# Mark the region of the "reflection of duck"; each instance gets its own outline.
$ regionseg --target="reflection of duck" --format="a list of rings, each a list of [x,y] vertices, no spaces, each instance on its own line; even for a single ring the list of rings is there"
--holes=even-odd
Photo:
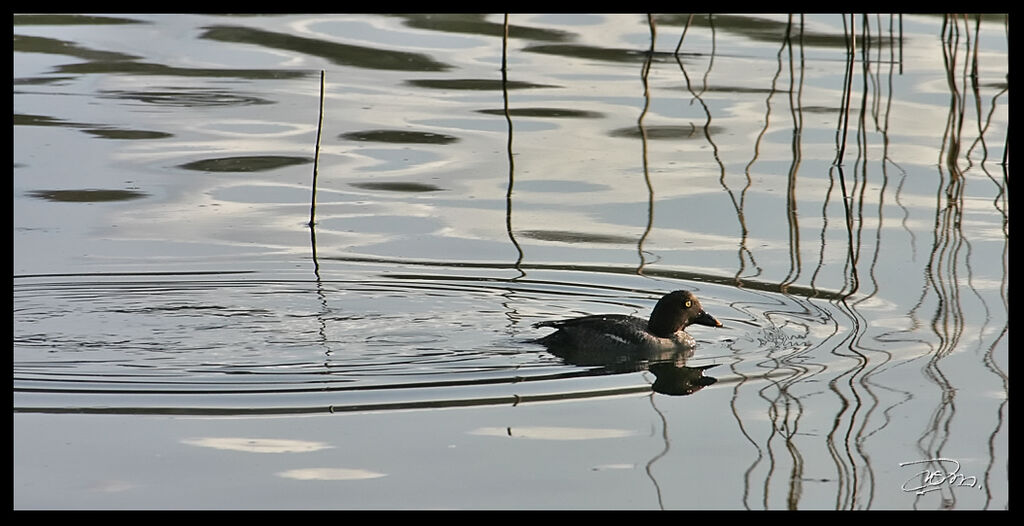
[[[648,370],[656,376],[652,388],[656,392],[669,395],[688,395],[717,382],[717,378],[704,376],[704,371],[718,364],[693,367],[686,366],[687,359],[693,355],[693,349],[646,352],[615,350],[598,350],[576,347],[561,347],[555,346],[548,349],[551,353],[560,358],[567,364],[600,368],[588,373],[596,375],[629,373]]]
[[[677,396],[688,395],[717,382],[717,378],[704,376],[704,371],[718,365],[715,364],[697,367],[688,367],[672,362],[650,363],[649,368],[656,378],[652,386],[653,391],[663,394]]]
[[[596,353],[633,353],[646,354],[673,351],[692,350],[696,345],[694,338],[685,332],[686,327],[693,324],[721,327],[721,322],[705,312],[696,296],[689,291],[680,290],[664,295],[654,307],[649,320],[621,314],[594,315],[562,320],[539,322],[534,327],[553,327],[557,331],[535,341],[550,348],[576,348],[582,351]]]

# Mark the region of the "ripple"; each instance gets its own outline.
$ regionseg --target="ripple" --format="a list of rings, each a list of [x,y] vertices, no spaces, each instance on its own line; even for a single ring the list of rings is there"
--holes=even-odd
[[[392,389],[511,381],[516,364],[490,350],[513,350],[499,328],[509,321],[495,304],[502,289],[462,289],[442,286],[424,288],[408,284],[384,282],[334,282],[318,287],[315,283],[218,280],[153,280],[40,282],[20,279],[16,286],[15,373],[18,392],[74,394],[80,396],[116,393],[149,396],[296,393],[328,401],[319,395],[371,388]],[[465,324],[465,313],[473,310],[481,323]],[[541,363],[526,353],[526,363]]]
[[[128,100],[134,100],[150,104],[165,106],[195,107],[240,106],[273,104],[273,101],[253,96],[246,96],[234,91],[200,88],[167,88],[163,90],[132,91],[118,90],[106,90],[101,93],[101,97]]]
[[[532,323],[574,312],[622,312],[644,316],[663,291],[489,277],[395,274],[385,278],[322,281],[247,279],[226,273],[169,275],[101,275],[20,277],[15,279],[14,360],[15,411],[222,415],[318,413],[503,404],[651,392],[687,396],[717,381],[703,372],[710,366],[694,362],[716,357],[714,341],[695,357],[677,357],[656,369],[640,363],[623,365],[621,356],[612,364],[552,354],[531,341],[540,335]],[[711,296],[704,305],[726,324],[756,336],[759,327],[734,323],[728,309]],[[547,430],[519,430],[523,437],[558,439]],[[715,332],[694,336],[734,341],[736,336]]]

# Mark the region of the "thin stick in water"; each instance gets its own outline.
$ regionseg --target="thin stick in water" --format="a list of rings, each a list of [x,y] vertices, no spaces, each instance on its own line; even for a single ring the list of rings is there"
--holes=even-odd
[[[318,170],[319,152],[321,139],[324,107],[324,85],[325,71],[321,69],[320,84],[320,100],[319,115],[315,148],[312,184],[312,190],[310,216],[308,226],[313,227],[315,220],[315,208]]]

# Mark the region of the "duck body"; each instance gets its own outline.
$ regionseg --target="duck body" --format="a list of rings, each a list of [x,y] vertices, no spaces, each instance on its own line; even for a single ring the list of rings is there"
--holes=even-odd
[[[686,327],[695,324],[717,327],[723,326],[719,321],[704,311],[698,299],[689,291],[678,290],[667,294],[660,299],[647,320],[633,316],[618,314],[592,315],[568,319],[538,322],[535,327],[551,327],[557,331],[534,341],[550,348],[573,348],[598,353],[616,353],[656,355],[667,352],[692,350],[696,345],[694,338],[685,332]]]
[[[663,337],[654,334],[648,331],[648,320],[628,315],[605,314],[607,315],[594,315],[562,320],[546,321],[535,324],[538,328],[546,327],[555,328],[555,332],[537,340],[537,342],[550,347],[575,347],[611,351],[632,348],[651,350],[673,350],[680,347],[695,347],[695,341],[692,336],[681,330]]]

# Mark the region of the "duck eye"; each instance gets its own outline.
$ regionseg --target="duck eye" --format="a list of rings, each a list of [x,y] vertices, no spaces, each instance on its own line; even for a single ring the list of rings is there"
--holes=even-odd
[[[686,308],[690,308],[692,305],[692,301],[690,300],[686,300],[684,303],[684,307]]]

